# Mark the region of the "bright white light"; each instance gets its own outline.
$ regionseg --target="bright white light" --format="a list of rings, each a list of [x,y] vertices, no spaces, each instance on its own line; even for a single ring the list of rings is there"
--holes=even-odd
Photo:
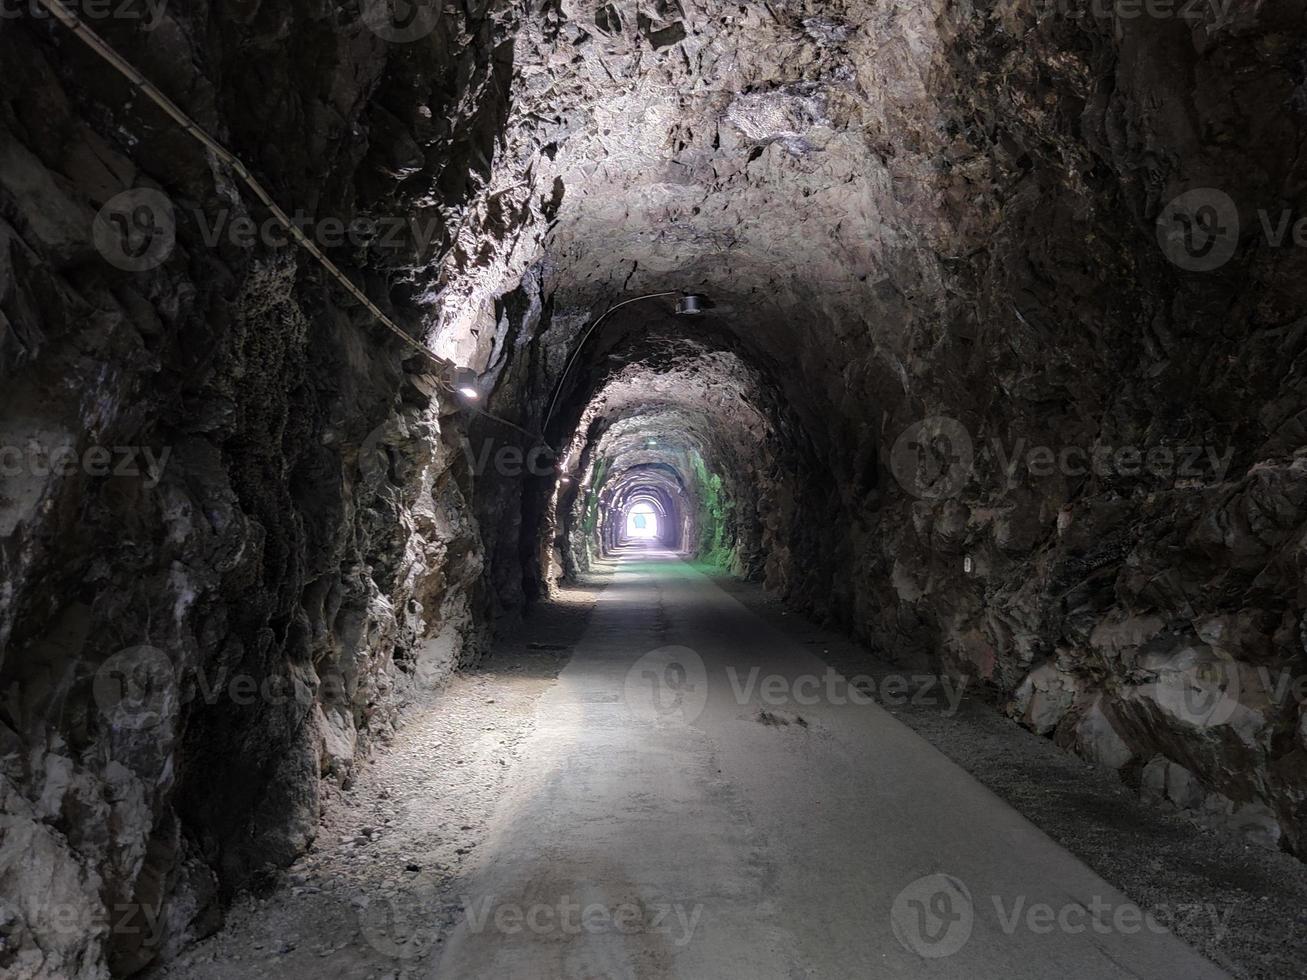
[[[658,537],[658,517],[652,506],[644,502],[636,504],[628,513],[626,524],[626,533],[629,538],[642,539],[652,539]]]
[[[457,389],[458,393],[469,400],[473,400],[474,401],[479,399],[479,392],[475,388],[467,386],[462,386]]]

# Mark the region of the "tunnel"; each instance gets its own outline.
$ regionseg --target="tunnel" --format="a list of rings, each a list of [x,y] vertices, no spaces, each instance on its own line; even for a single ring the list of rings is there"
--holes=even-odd
[[[1307,977],[1307,5],[1300,0],[337,0],[8,0],[0,5],[0,905],[0,975],[18,980],[400,978]]]

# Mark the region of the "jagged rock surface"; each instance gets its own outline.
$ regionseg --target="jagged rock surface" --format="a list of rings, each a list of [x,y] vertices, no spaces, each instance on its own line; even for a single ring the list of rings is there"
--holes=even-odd
[[[204,242],[219,213],[261,215],[227,172],[53,24],[0,19],[0,244],[0,417],[5,445],[139,446],[170,454],[157,479],[26,474],[5,481],[0,510],[0,790],[3,965],[20,976],[126,974],[212,925],[219,899],[310,843],[320,778],[341,780],[415,685],[474,655],[493,614],[503,623],[597,546],[582,489],[647,471],[698,500],[686,518],[701,546],[721,542],[724,560],[892,658],[980,677],[1017,719],[1164,799],[1301,853],[1307,845],[1307,716],[1293,679],[1307,672],[1304,254],[1266,241],[1257,214],[1302,208],[1304,3],[1208,5],[1193,19],[1073,17],[1029,3],[601,3],[446,8],[436,31],[414,44],[387,44],[361,24],[355,5],[246,3],[169,10],[156,29],[106,22],[104,34],[247,162],[286,206],[321,218],[404,218],[400,248],[373,241],[332,252],[373,298],[442,354],[480,371],[488,408],[526,432],[480,417],[465,427],[394,341],[297,251]],[[1231,195],[1245,232],[1234,260],[1206,275],[1179,270],[1159,250],[1154,224],[1171,197],[1207,185]],[[157,270],[129,275],[103,261],[92,235],[97,208],[125,188],[159,189],[178,209],[177,248]],[[901,437],[925,418],[956,419],[975,452],[955,486],[928,493],[901,469]],[[148,672],[157,648],[175,678],[148,733],[105,713],[93,684],[116,655]],[[1028,449],[1202,450],[1197,472],[1050,472]],[[713,301],[703,318],[674,319],[666,297],[618,309],[563,373],[586,328],[616,297],[693,288]],[[163,945],[150,949],[102,925],[107,910],[163,904]],[[309,693],[280,700],[204,696],[241,675]],[[560,493],[552,463],[521,467],[541,430],[575,470],[577,488]],[[53,926],[53,906],[100,924],[89,930]],[[1215,692],[1217,712],[1194,713],[1191,691]]]
[[[50,18],[5,16],[0,30],[0,374],[0,443],[40,459],[65,447],[148,447],[161,465],[133,475],[74,468],[67,474],[25,464],[5,477],[0,502],[0,812],[0,972],[13,977],[88,978],[130,974],[217,924],[219,900],[300,854],[317,832],[320,779],[344,781],[371,740],[393,723],[407,691],[478,655],[486,622],[481,549],[458,421],[432,401],[419,364],[301,252],[258,236],[250,246],[224,223],[270,217],[229,172]],[[167,5],[154,26],[111,18],[92,26],[256,172],[277,200],[313,228],[330,220],[427,227],[431,237],[369,236],[334,254],[394,316],[419,331],[436,255],[477,184],[466,161],[490,155],[503,112],[506,27],[495,10],[450,14],[425,46],[388,45],[352,11],[317,2]],[[145,188],[166,198],[177,232],[156,268],[128,272],[96,248],[95,214],[120,192]]]
[[[494,177],[535,225],[507,233],[496,273],[511,285],[519,268],[538,269],[551,304],[532,381],[508,381],[495,397],[541,415],[557,352],[614,298],[679,287],[711,296],[708,316],[672,327],[665,301],[623,307],[584,350],[550,434],[582,423],[570,452],[585,486],[623,466],[666,464],[695,447],[735,503],[757,511],[729,528],[741,569],[763,575],[795,604],[847,629],[887,656],[981,678],[1018,719],[1135,783],[1158,758],[1187,768],[1217,808],[1254,808],[1265,817],[1256,833],[1301,853],[1307,831],[1307,732],[1298,682],[1307,663],[1304,575],[1303,251],[1268,240],[1263,226],[1299,216],[1304,97],[1296,46],[1304,5],[1211,5],[1162,17],[1108,17],[1026,4],[670,4],[653,7],[569,2],[523,24],[511,141]],[[1245,231],[1232,262],[1208,274],[1177,268],[1159,245],[1156,223],[1170,199],[1196,186],[1229,194]],[[968,440],[970,464],[947,493],[922,493],[895,455],[922,419],[954,419]],[[736,411],[704,404],[704,390],[736,388],[729,371],[655,385],[662,369],[699,358],[705,350],[736,358],[780,397],[761,408]],[[566,542],[576,565],[593,545],[566,533],[587,528],[585,502],[575,490],[534,502],[543,553]],[[775,435],[744,463],[725,433],[748,433],[759,410]],[[625,462],[621,436],[649,428],[666,451]],[[613,402],[608,388],[621,371],[646,398]],[[1125,458],[1095,471],[1092,453],[1126,448]],[[770,529],[760,561],[757,527]],[[1082,465],[1055,463],[1070,448]]]

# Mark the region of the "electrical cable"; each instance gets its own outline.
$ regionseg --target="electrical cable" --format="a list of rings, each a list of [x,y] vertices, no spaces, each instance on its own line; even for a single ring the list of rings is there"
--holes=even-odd
[[[546,431],[570,370],[592,333],[610,314],[627,305],[642,300],[679,294],[679,289],[646,294],[628,299],[609,307],[588,328],[568,360],[555,386],[555,390],[541,428]]]
[[[428,358],[444,373],[459,369],[455,363],[437,354],[405,331],[369,299],[276,203],[240,159],[221,145],[160,90],[92,30],[70,9],[58,0],[36,0],[39,4],[182,128],[233,170],[297,243],[304,249],[384,326],[410,347]],[[473,406],[479,414],[516,430],[549,447],[543,435],[531,432],[478,406]],[[435,376],[438,387],[452,395],[455,391],[443,376]]]

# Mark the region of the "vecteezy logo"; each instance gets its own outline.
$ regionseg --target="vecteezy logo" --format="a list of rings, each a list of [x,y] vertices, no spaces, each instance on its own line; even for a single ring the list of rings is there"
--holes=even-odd
[[[1223,724],[1231,719],[1240,704],[1240,678],[1237,665],[1229,661],[1213,660],[1200,666],[1194,679],[1185,689],[1185,708],[1200,727],[1209,727]]]
[[[1173,264],[1187,271],[1200,272],[1214,271],[1225,264],[1234,256],[1240,233],[1240,221],[1237,207],[1229,195],[1215,188],[1198,188],[1180,195],[1169,202],[1158,217],[1157,224],[1158,241],[1164,253]]]
[[[364,0],[362,18],[367,27],[383,40],[393,43],[408,43],[422,39],[433,32],[440,19],[443,0]]]
[[[912,424],[899,436],[891,450],[890,469],[902,487],[909,493],[921,499],[934,500],[954,495],[961,489],[971,472],[974,458],[972,441],[964,426],[956,420],[948,417],[931,417]]]
[[[698,718],[707,703],[707,672],[702,658],[692,649],[682,646],[665,646],[646,653],[635,662],[627,672],[624,687],[625,704],[639,717],[648,720],[666,719],[688,723]]]
[[[122,650],[108,658],[98,669],[92,683],[93,696],[102,715],[116,728],[139,731],[156,727],[175,712],[178,700],[178,688],[172,663],[164,652],[152,646],[137,646]]]
[[[889,912],[894,936],[904,948],[925,958],[942,958],[956,953],[969,940],[974,922],[974,909],[969,891],[963,883],[954,877],[938,873],[917,878],[898,893]]]
[[[434,894],[427,896],[428,901],[413,893],[389,898],[370,900],[359,912],[360,929],[367,942],[382,955],[401,960],[413,959],[425,954],[438,939],[437,907]]]
[[[176,224],[172,204],[164,194],[150,188],[141,188],[120,193],[107,202],[96,215],[92,227],[92,237],[97,250],[113,266],[128,272],[146,272],[161,266],[172,253],[176,242]]]
[[[1157,672],[1156,679],[1145,686],[1145,691],[1176,718],[1200,729],[1218,726],[1230,721],[1240,706],[1241,680],[1237,664],[1209,655],[1205,656],[1192,648],[1183,652]]]

